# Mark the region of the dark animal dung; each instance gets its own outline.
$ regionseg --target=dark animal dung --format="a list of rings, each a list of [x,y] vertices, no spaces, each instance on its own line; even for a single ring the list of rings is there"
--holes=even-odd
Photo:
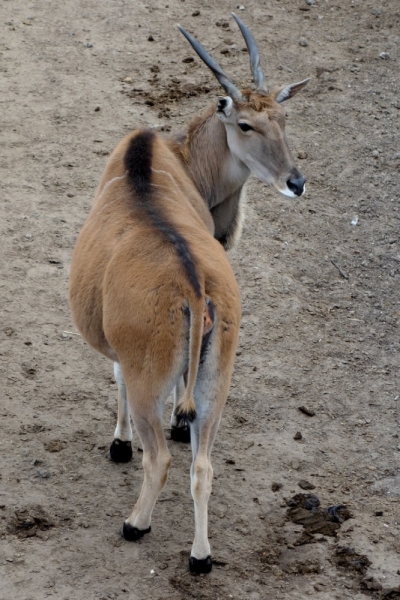
[[[321,508],[319,498],[314,494],[297,494],[285,502],[289,507],[287,513],[288,518],[293,522],[304,526],[309,536],[307,540],[302,535],[296,544],[300,545],[313,541],[313,534],[320,534],[335,537],[342,523],[353,516],[344,505],[331,506],[326,509]]]

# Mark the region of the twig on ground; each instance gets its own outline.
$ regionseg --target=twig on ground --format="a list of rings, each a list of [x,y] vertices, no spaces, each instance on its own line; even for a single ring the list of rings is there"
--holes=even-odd
[[[349,276],[344,272],[340,266],[335,260],[331,260],[331,262],[338,270],[341,276],[346,279],[349,279]]]

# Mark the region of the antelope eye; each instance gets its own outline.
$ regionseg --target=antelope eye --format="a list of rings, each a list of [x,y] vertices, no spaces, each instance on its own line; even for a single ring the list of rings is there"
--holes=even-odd
[[[248,124],[244,122],[239,122],[238,125],[240,129],[244,132],[246,132],[254,129],[253,128],[253,127]]]

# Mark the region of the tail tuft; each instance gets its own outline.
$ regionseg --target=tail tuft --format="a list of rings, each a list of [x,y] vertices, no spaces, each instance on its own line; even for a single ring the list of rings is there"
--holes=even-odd
[[[192,404],[192,406],[184,402],[177,406],[175,414],[177,420],[177,424],[179,427],[180,422],[184,420],[191,422],[193,422],[197,415],[196,410],[193,401],[189,404]]]

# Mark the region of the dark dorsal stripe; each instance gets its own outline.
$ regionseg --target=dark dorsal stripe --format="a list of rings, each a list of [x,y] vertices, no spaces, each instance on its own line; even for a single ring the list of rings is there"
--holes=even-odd
[[[151,169],[153,149],[153,142],[156,134],[151,130],[144,130],[134,137],[131,140],[124,158],[124,164],[127,171],[130,181],[138,195],[145,200],[150,196],[152,190],[151,185],[152,173]]]
[[[142,209],[155,228],[172,244],[191,284],[197,296],[201,298],[201,291],[195,261],[187,241],[164,217],[157,201],[157,195],[153,193],[152,182],[152,166],[153,144],[156,134],[150,130],[144,130],[131,139],[124,158],[124,163],[130,182],[136,193],[137,207]]]

